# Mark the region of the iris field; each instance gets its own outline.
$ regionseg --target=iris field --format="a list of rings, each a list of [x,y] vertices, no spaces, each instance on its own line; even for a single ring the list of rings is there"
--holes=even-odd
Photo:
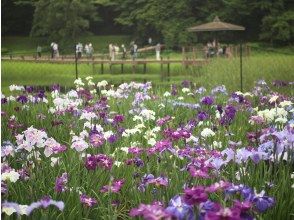
[[[53,85],[50,93],[29,86],[11,85],[6,94],[2,94],[2,131],[2,180],[1,184],[2,202],[2,218],[7,219],[19,218],[24,219],[125,219],[138,218],[154,220],[159,219],[293,219],[294,195],[294,172],[293,168],[294,156],[294,134],[293,81],[289,75],[288,79],[272,81],[257,80],[251,88],[247,85],[245,93],[228,90],[224,85],[204,87],[187,80],[158,90],[150,82],[144,83],[128,82],[115,87],[106,81],[96,81],[91,77],[75,80],[73,90],[62,93],[58,85]]]

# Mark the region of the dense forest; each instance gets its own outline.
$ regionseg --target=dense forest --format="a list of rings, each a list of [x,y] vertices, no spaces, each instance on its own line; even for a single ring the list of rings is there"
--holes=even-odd
[[[262,41],[274,44],[291,44],[294,39],[294,4],[292,0],[184,0],[177,1],[163,0],[52,0],[2,0],[2,36],[13,35],[27,35],[39,37],[45,37],[51,40],[57,39],[70,40],[77,39],[79,36],[92,33],[101,35],[110,34],[130,34],[139,39],[147,39],[149,36],[155,39],[159,39],[169,46],[173,46],[183,44],[192,40],[197,40],[196,35],[185,31],[189,27],[206,22],[212,21],[216,14],[223,21],[245,26],[246,28],[243,38],[249,41]]]

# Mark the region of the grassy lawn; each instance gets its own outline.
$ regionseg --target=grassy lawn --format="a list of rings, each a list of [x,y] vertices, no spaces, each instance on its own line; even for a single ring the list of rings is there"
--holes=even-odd
[[[124,74],[121,74],[121,65],[114,65],[111,72],[108,64],[104,66],[104,74],[101,74],[100,65],[84,64],[78,64],[79,77],[83,78],[90,75],[93,76],[95,81],[106,80],[113,84],[132,81],[152,81],[156,86],[169,85],[172,83],[179,83],[184,80],[189,80],[195,83],[199,86],[203,86],[210,88],[214,86],[223,84],[231,91],[240,90],[240,64],[238,58],[228,59],[219,58],[217,59],[212,59],[208,65],[200,67],[190,67],[187,69],[180,64],[172,64],[170,77],[167,77],[167,67],[165,64],[162,72],[159,64],[147,64],[147,73],[143,75],[143,66],[138,66],[135,74],[132,74],[132,66],[124,65]],[[2,71],[2,91],[8,91],[8,86],[12,84],[29,85],[48,86],[58,82],[61,86],[71,87],[75,78],[75,64],[69,64],[31,63],[21,62],[3,61],[1,69]],[[267,50],[267,52],[256,44],[252,44],[254,49],[250,57],[245,57],[243,61],[243,72],[244,86],[245,90],[251,89],[257,79],[263,79],[269,82],[276,80],[294,81],[294,53],[291,53],[292,49]],[[2,51],[7,49],[19,53],[34,53],[37,43],[43,40],[26,37],[4,37],[2,40]],[[131,40],[130,36],[88,36],[81,39],[81,43],[91,42],[94,46],[96,52],[107,51],[107,45],[110,43],[124,44],[128,45]],[[168,56],[171,59],[182,59],[181,52],[166,51],[161,54],[165,60]],[[278,88],[283,92],[293,94],[290,87],[286,88]],[[152,51],[143,55],[147,58],[154,58],[155,54]]]
[[[113,66],[111,73],[108,65],[104,65],[104,74],[101,74],[100,65],[84,64],[78,64],[79,77],[84,78],[88,76],[93,76],[95,81],[104,80],[110,81],[113,84],[118,84],[123,82],[136,81],[151,81],[156,85],[169,85],[172,83],[179,83],[184,80],[189,80],[195,83],[199,86],[204,86],[210,88],[214,86],[224,84],[231,91],[238,90],[240,87],[239,59],[224,59],[220,58],[211,60],[210,64],[200,67],[196,67],[185,69],[179,64],[172,64],[170,78],[167,77],[167,68],[165,64],[161,75],[160,64],[151,64],[147,65],[147,73],[144,75],[142,66],[138,66],[135,74],[132,74],[131,66],[124,65],[124,74],[121,74],[121,69],[120,65]],[[2,87],[3,91],[7,91],[9,85],[13,84],[28,85],[38,85],[42,86],[51,85],[55,83],[68,87],[73,86],[73,82],[75,78],[75,64],[60,64],[40,63],[42,64],[21,62],[2,61]],[[294,65],[293,60],[294,56],[284,55],[263,54],[244,58],[243,63],[243,72],[244,86],[245,90],[251,89],[257,79],[263,79],[269,82],[276,80],[294,81]],[[286,88],[279,88],[282,92]],[[290,90],[285,92],[289,92],[294,93]]]

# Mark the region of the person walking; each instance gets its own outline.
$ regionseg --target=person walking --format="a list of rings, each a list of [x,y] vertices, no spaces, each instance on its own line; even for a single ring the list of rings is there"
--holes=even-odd
[[[59,44],[55,43],[53,45],[53,55],[54,53],[53,57],[55,58],[58,58],[59,56],[59,50],[58,45]]]
[[[94,51],[93,47],[91,43],[90,42],[88,46],[89,48],[89,57],[92,58],[93,56]]]
[[[87,58],[91,57],[89,55],[89,45],[87,44],[85,44],[84,50]]]
[[[152,39],[153,38],[149,37],[148,42],[149,46],[152,46]]]
[[[159,42],[155,47],[156,55],[156,60],[160,60],[160,58],[161,46]]]
[[[37,47],[37,58],[41,58],[42,47],[39,45]]]
[[[51,51],[51,59],[55,58],[54,57],[54,51],[53,47],[55,43],[53,41],[50,45]]]
[[[137,57],[138,47],[136,43],[134,43],[133,48],[134,53],[133,54],[133,59],[134,61]]]
[[[122,51],[122,59],[126,59],[126,49],[124,45],[124,44],[121,45]]]
[[[76,46],[76,48],[77,58],[80,59],[82,57],[83,45],[79,42]]]

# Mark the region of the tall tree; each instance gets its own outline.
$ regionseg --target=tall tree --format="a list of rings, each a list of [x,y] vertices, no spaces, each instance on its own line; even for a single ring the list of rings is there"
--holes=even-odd
[[[34,3],[35,9],[32,29],[30,35],[35,36],[49,37],[50,40],[64,40],[62,41],[71,40],[75,40],[79,36],[85,33],[88,29],[90,20],[94,20],[98,19],[96,8],[94,4],[91,0],[39,0]]]
[[[115,20],[119,23],[133,28],[133,30],[137,36],[141,39],[147,40],[148,36],[151,36],[158,39],[162,41],[169,46],[172,46],[188,42],[191,35],[185,29],[195,22],[191,8],[189,7],[191,0],[174,1],[164,0],[117,0],[115,6],[120,13],[118,17]]]
[[[293,42],[294,38],[294,5],[293,1],[289,0],[274,0],[276,1],[268,0],[261,0],[256,2],[255,6],[264,13],[262,20],[261,30],[260,35],[260,39],[268,41],[272,43],[277,42],[282,43],[289,42]]]

